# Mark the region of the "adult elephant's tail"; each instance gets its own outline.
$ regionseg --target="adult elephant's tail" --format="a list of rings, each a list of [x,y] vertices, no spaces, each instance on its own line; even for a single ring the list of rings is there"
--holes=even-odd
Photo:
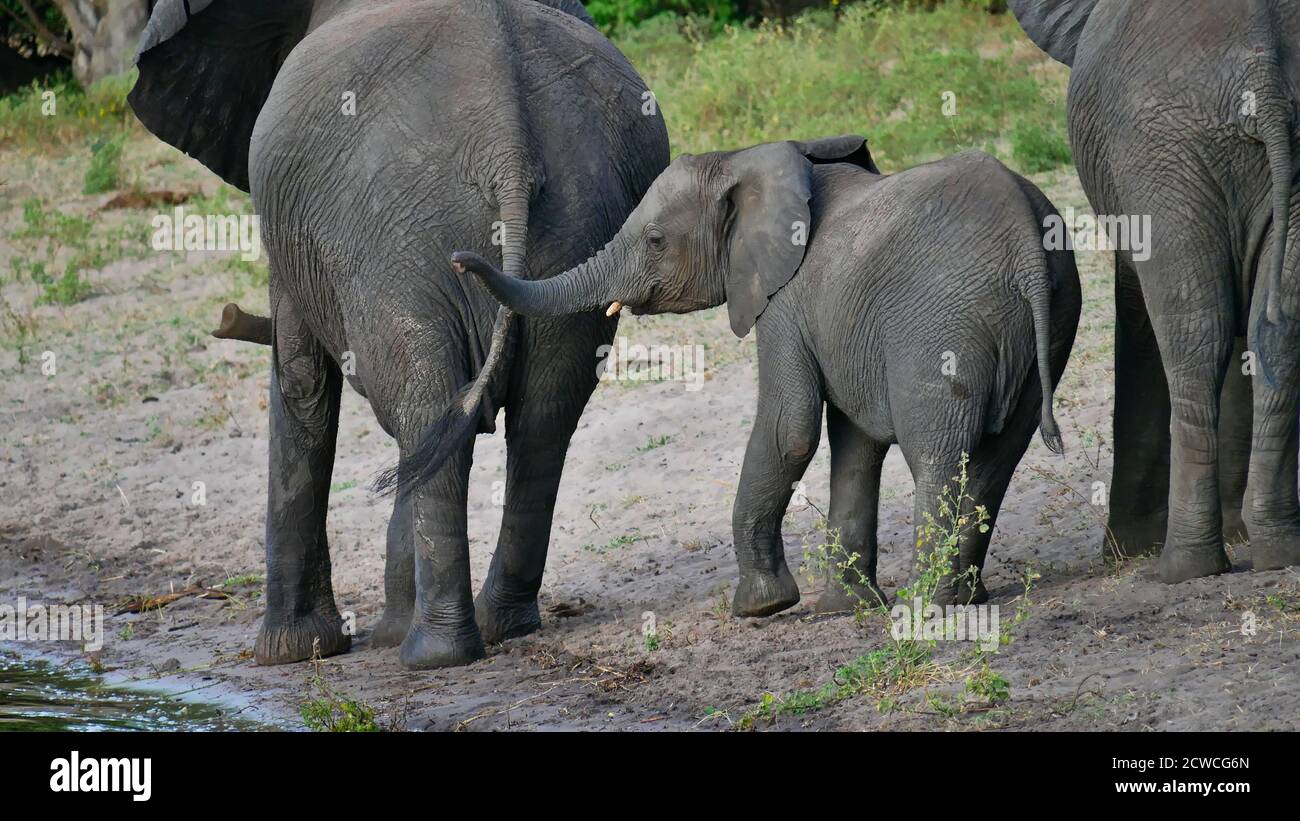
[[[477,377],[459,390],[440,416],[424,433],[415,449],[404,455],[399,464],[381,473],[375,480],[375,489],[381,493],[394,490],[403,496],[417,489],[433,478],[448,459],[462,448],[474,434],[483,404],[493,385],[509,372],[506,354],[516,313],[503,306],[497,310],[488,353]],[[525,185],[499,196],[503,241],[502,250],[503,272],[509,276],[523,277],[528,236],[529,194]]]
[[[1272,75],[1273,87],[1266,90],[1268,97],[1258,110],[1262,120],[1259,127],[1259,137],[1266,147],[1271,175],[1274,238],[1272,259],[1268,271],[1267,318],[1270,323],[1277,325],[1281,320],[1282,277],[1286,261],[1291,210],[1292,182],[1294,173],[1292,143],[1293,121],[1293,107],[1290,99],[1281,87],[1280,77],[1274,64],[1267,73]]]

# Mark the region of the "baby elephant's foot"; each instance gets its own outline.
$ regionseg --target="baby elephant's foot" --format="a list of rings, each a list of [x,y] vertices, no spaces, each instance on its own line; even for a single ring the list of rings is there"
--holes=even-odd
[[[1254,569],[1260,571],[1275,570],[1300,565],[1300,532],[1291,529],[1263,530],[1256,535],[1256,529],[1251,529],[1250,545]]]
[[[888,606],[889,598],[873,580],[863,584],[847,584],[837,579],[830,579],[815,605],[815,612],[819,614],[871,610]]]
[[[955,580],[948,580],[938,586],[932,602],[940,606],[957,605],[976,605],[986,603],[989,599],[989,594],[981,579],[977,576],[972,577],[971,573],[964,573]]]
[[[799,602],[800,596],[798,586],[785,563],[781,562],[775,572],[754,570],[742,571],[741,579],[733,599],[732,612],[734,616],[749,617],[765,617],[789,608]]]
[[[399,609],[388,605],[385,610],[374,630],[371,637],[371,645],[380,648],[389,648],[399,646],[407,635],[413,616],[411,609]]]
[[[321,658],[345,652],[350,648],[351,637],[343,632],[343,622],[332,602],[320,606],[306,614],[292,614],[268,610],[260,627],[255,646],[255,659],[259,665],[273,665],[304,661],[317,655]]]
[[[493,644],[532,633],[540,629],[542,625],[536,595],[528,596],[521,599],[500,594],[496,590],[485,587],[475,601],[475,619],[481,632],[483,641]]]
[[[401,644],[400,663],[404,668],[412,670],[423,670],[466,665],[482,658],[486,655],[482,638],[473,620],[453,628],[439,627],[415,621]]]
[[[1159,560],[1159,578],[1167,584],[1174,584],[1198,578],[1230,572],[1232,567],[1221,542],[1191,546],[1175,541],[1165,545],[1161,552]]]

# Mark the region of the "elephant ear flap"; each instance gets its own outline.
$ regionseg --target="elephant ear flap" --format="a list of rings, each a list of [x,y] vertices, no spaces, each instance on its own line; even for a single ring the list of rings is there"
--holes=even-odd
[[[253,126],[284,60],[310,28],[314,0],[159,0],[143,33],[135,59],[140,75],[128,99],[137,117],[151,133],[196,159],[236,188],[249,190],[248,155]]]
[[[860,135],[845,135],[841,136],[795,143],[801,153],[814,164],[835,163],[844,163],[856,165],[874,174],[881,174],[868,148],[868,141]]]
[[[726,292],[731,328],[738,337],[745,337],[765,309],[771,297],[791,279],[802,262],[810,230],[811,164],[793,142],[762,145],[734,153],[728,158],[726,169],[733,182],[728,191],[730,206]]]
[[[1010,0],[1009,4],[1019,23],[1031,40],[1054,59],[1068,66],[1073,66],[1077,45],[1090,16],[1098,0]]]

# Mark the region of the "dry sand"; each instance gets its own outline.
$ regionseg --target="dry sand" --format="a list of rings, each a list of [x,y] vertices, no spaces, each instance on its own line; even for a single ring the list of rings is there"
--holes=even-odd
[[[384,538],[391,502],[369,491],[368,481],[397,456],[363,399],[346,388],[328,523],[338,607],[356,613],[360,634],[351,652],[319,664],[256,667],[250,655],[260,616],[267,449],[268,353],[252,346],[207,337],[228,297],[262,310],[267,298],[225,254],[154,254],[111,262],[89,274],[92,296],[70,307],[33,306],[38,287],[6,281],[3,294],[15,311],[37,321],[35,346],[22,364],[8,328],[0,359],[0,599],[104,603],[110,612],[102,664],[172,688],[200,679],[292,723],[318,672],[334,691],[373,705],[383,723],[415,729],[724,729],[737,725],[770,692],[779,699],[829,681],[837,667],[888,642],[882,621],[812,615],[818,589],[801,576],[804,602],[763,621],[732,619],[725,610],[737,578],[731,547],[730,512],[757,395],[753,340],[735,341],[720,310],[683,317],[628,317],[619,329],[632,343],[704,344],[709,376],[698,392],[679,382],[602,384],[585,412],[566,465],[542,595],[543,631],[490,649],[487,659],[464,668],[420,673],[401,670],[395,651],[370,648],[367,635],[381,613]],[[914,729],[1297,729],[1300,712],[1300,577],[1295,570],[1251,573],[1249,548],[1233,548],[1234,573],[1171,587],[1155,581],[1150,559],[1110,568],[1100,560],[1104,510],[1088,503],[1110,472],[1112,279],[1105,254],[1080,254],[1086,313],[1057,405],[1069,452],[1055,458],[1036,439],[1014,478],[993,542],[985,580],[1005,619],[1017,607],[1027,567],[1040,572],[1027,620],[991,664],[1010,684],[1010,701],[951,714],[927,702],[927,692],[955,699],[961,676],[897,696],[898,709],[881,712],[876,698],[856,697],[807,713],[753,722],[755,728]],[[78,195],[85,158],[36,159],[11,152],[1,154],[0,224],[6,237],[21,225],[21,202],[35,195],[69,213],[90,214],[108,198]],[[501,514],[492,497],[504,474],[503,439],[480,437],[470,491],[469,529],[476,587],[488,566]],[[908,577],[911,480],[896,450],[886,464],[881,516],[881,581],[890,592]],[[168,149],[143,138],[128,145],[127,167],[149,168],[149,188],[216,191],[215,178]],[[790,509],[784,532],[792,569],[827,502],[828,450],[824,441],[805,481],[810,504]],[[186,599],[145,615],[111,615],[120,599],[229,581],[236,600]],[[1061,172],[1037,179],[1060,208],[1087,206],[1074,174]],[[100,225],[147,224],[151,211],[99,214]],[[660,641],[652,651],[642,635],[643,613],[653,613]],[[0,259],[26,253],[20,241],[0,240]],[[57,354],[57,375],[42,374],[41,352]],[[1258,620],[1254,636],[1240,631],[1247,611]],[[206,504],[192,504],[196,481],[204,483]],[[962,648],[943,645],[939,656],[953,662]]]

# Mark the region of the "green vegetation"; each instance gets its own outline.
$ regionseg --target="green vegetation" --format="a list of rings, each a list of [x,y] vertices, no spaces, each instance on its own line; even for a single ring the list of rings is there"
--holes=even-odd
[[[673,438],[670,434],[657,437],[651,437],[645,445],[636,448],[636,453],[646,453],[663,447],[673,441]]]
[[[618,535],[601,547],[591,543],[584,544],[583,550],[602,555],[625,548],[642,541],[647,541],[650,537],[638,532]]]
[[[345,732],[366,733],[383,731],[377,721],[375,709],[365,703],[338,695],[323,677],[319,657],[312,660],[316,670],[310,682],[316,697],[300,704],[299,712],[307,728],[315,732]]]
[[[48,150],[51,146],[84,144],[88,139],[113,137],[139,128],[125,97],[136,82],[134,71],[107,78],[83,91],[69,75],[61,75],[46,85],[35,83],[20,92],[0,98],[0,146],[15,144],[21,147]]]
[[[908,12],[864,3],[846,6],[838,20],[827,11],[808,11],[787,27],[769,21],[755,28],[729,27],[715,37],[691,19],[660,17],[618,34],[617,42],[647,81],[663,111],[675,153],[713,151],[775,140],[861,133],[869,139],[878,164],[889,172],[968,149],[983,149],[1027,173],[1057,166],[1069,160],[1062,92],[1067,70],[1049,66],[1040,52],[1030,46],[1013,18],[986,14],[958,3],[941,4],[931,13]]]
[[[830,680],[819,688],[798,690],[782,695],[767,692],[737,723],[738,729],[752,728],[758,720],[814,712],[858,695],[873,699],[879,712],[926,709],[952,719],[975,707],[993,707],[1010,699],[1010,683],[990,667],[990,659],[1013,638],[1013,631],[1028,618],[1034,572],[1024,576],[1025,591],[1013,617],[1000,624],[995,646],[991,650],[972,643],[956,660],[940,660],[936,638],[896,635],[887,608],[857,592],[869,581],[857,568],[859,554],[847,551],[836,532],[823,522],[817,527],[825,542],[807,547],[803,570],[813,582],[827,573],[856,601],[855,615],[860,625],[883,632],[884,646],[859,656],[837,670]],[[897,602],[924,610],[932,605],[940,588],[955,582],[948,576],[962,539],[974,531],[987,532],[989,513],[968,494],[968,460],[964,455],[958,471],[940,497],[937,517],[927,513],[918,533],[915,581],[898,590]],[[928,688],[945,686],[957,681],[964,681],[954,700]],[[918,689],[923,691],[920,705],[907,703],[904,697]]]
[[[125,136],[120,135],[112,138],[99,138],[91,144],[91,162],[84,178],[83,194],[93,195],[115,190],[121,182],[121,158]]]

